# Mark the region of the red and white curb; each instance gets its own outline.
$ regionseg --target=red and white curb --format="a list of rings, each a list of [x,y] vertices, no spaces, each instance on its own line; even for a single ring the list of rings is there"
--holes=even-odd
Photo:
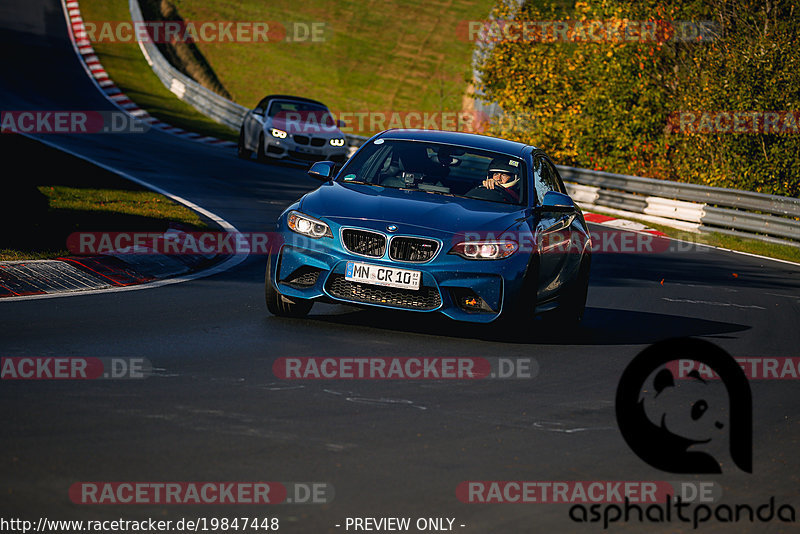
[[[210,145],[225,147],[237,147],[236,143],[188,131],[166,123],[152,116],[134,102],[118,88],[103,67],[96,54],[88,37],[77,0],[62,0],[62,5],[68,22],[67,26],[73,46],[87,73],[107,99],[123,111],[134,117],[163,132],[175,135],[182,138]]]
[[[623,230],[646,233],[658,236],[667,237],[667,234],[655,229],[649,227],[641,223],[633,221],[595,213],[587,212],[584,215],[586,222],[598,224]]]
[[[178,257],[168,256],[158,251],[152,239],[142,241],[142,245],[123,250],[117,250],[98,256],[78,256],[62,257],[52,260],[0,261],[0,298],[63,293],[131,286],[188,273],[204,261],[211,261],[215,254],[200,254]],[[167,239],[178,248],[186,241],[188,234],[180,230],[172,228],[160,234],[160,238]]]

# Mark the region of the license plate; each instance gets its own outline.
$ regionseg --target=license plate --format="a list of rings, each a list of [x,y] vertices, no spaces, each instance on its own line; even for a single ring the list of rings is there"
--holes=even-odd
[[[347,262],[345,276],[346,280],[368,284],[400,288],[414,290],[418,290],[420,286],[421,272],[417,271],[395,268],[355,262]]]
[[[319,154],[322,152],[318,149],[309,148],[301,147],[297,147],[297,151],[299,152],[311,154]]]

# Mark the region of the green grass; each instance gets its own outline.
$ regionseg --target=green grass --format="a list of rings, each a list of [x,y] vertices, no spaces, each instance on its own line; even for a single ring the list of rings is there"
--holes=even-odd
[[[218,138],[236,141],[238,133],[225,126],[214,121],[180,100],[163,85],[149,66],[136,42],[96,42],[93,46],[103,66],[111,78],[128,97],[153,116],[171,125]],[[79,3],[84,21],[125,21],[130,20],[127,0],[84,0]]]
[[[300,4],[294,0],[241,0],[234,3],[226,0],[174,0],[175,5],[185,20],[244,20],[277,22],[290,29],[293,23],[326,22],[325,42],[315,43],[200,43],[199,47],[211,64],[222,82],[238,102],[251,106],[266,94],[273,92],[287,92],[322,100],[334,110],[460,110],[471,70],[473,43],[457,38],[457,28],[460,21],[487,19],[494,0],[453,0],[448,2],[432,0],[337,0],[308,0]]]
[[[189,231],[206,229],[210,225],[195,212],[159,194],[155,193],[77,158],[23,137],[9,134],[0,136],[0,159],[10,166],[24,169],[5,185],[5,196],[14,209],[0,210],[0,225],[7,230],[0,232],[0,261],[50,259],[70,254],[66,246],[68,236],[75,232],[162,232],[172,227]]]
[[[160,194],[145,190],[137,191],[114,189],[99,189],[78,187],[56,186],[39,186],[38,190],[48,198],[49,208],[55,210],[89,211],[98,213],[140,216],[155,220],[161,220],[201,228],[207,227],[205,223],[201,220],[198,214]]]
[[[69,255],[69,251],[66,249],[58,250],[36,251],[27,251],[12,249],[0,249],[0,261],[18,261],[43,260],[52,259]]]
[[[697,243],[785,260],[800,263],[800,247],[765,242],[754,239],[740,237],[714,232],[704,232],[700,233],[690,232],[652,223],[644,220],[638,219],[633,215],[624,217],[631,220],[638,220],[649,227],[660,231],[672,238],[690,242]],[[590,212],[615,217],[619,216],[592,209]]]
[[[264,21],[290,28],[296,23],[326,22],[325,42],[291,43],[286,42],[198,43],[199,48],[235,101],[251,108],[265,95],[273,93],[293,94],[321,100],[335,112],[440,111],[456,112],[462,109],[471,73],[472,43],[457,36],[458,23],[467,20],[486,20],[495,0],[342,0],[338,1],[308,0],[300,4],[290,0],[244,0],[233,2],[226,0],[173,0],[183,20],[208,21]],[[185,122],[178,124],[176,118],[196,119],[151,73],[136,44],[98,43],[95,48],[109,75],[139,105],[168,122],[208,134],[200,120],[193,128]],[[82,0],[80,4],[85,21],[129,20],[127,0]]]

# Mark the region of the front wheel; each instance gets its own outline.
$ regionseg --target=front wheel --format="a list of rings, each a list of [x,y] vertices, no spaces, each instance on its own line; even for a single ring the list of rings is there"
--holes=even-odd
[[[303,317],[307,315],[313,306],[313,301],[305,299],[290,298],[283,295],[275,288],[272,282],[271,271],[272,258],[268,258],[265,279],[265,298],[268,311],[274,315],[282,317]]]
[[[241,128],[237,148],[237,154],[239,158],[244,159],[248,159],[251,157],[252,151],[246,148],[244,140],[244,127]]]
[[[536,319],[536,307],[538,295],[538,258],[533,257],[530,261],[522,286],[515,294],[515,298],[504,303],[504,308],[501,315],[492,323],[498,327],[498,331],[503,335],[505,339],[529,342],[538,332],[538,323]]]
[[[560,324],[564,326],[576,326],[581,322],[585,309],[588,292],[590,269],[590,260],[586,259],[582,261],[578,274],[576,278],[565,291],[560,300],[559,306],[553,318]]]
[[[259,141],[258,143],[256,157],[257,161],[262,162],[266,162],[267,158],[265,149],[265,145],[264,134],[262,133],[259,137]]]

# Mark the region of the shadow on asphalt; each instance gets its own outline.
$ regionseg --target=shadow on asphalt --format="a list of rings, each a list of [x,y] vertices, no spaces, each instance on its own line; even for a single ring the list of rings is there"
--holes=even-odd
[[[318,324],[343,326],[407,334],[418,334],[438,336],[445,338],[474,339],[491,342],[546,345],[602,345],[651,344],[670,337],[719,335],[742,331],[751,327],[745,325],[664,314],[593,307],[587,307],[581,326],[566,328],[538,318],[531,327],[519,332],[510,331],[498,325],[485,325],[457,322],[436,314],[417,314],[399,311],[375,309],[365,310],[355,309],[350,313],[312,315],[303,320],[281,319],[269,317],[269,321],[300,321],[307,326]]]

